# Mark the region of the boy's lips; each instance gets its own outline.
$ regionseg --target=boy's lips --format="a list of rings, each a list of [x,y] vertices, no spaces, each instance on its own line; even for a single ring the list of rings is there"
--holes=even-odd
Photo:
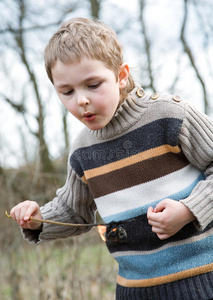
[[[84,119],[88,122],[94,121],[96,117],[96,115],[92,113],[86,112],[88,113],[84,113],[83,115]]]

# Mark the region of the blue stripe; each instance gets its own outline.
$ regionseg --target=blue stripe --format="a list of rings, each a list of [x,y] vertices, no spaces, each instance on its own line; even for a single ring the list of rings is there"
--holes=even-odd
[[[156,201],[140,207],[130,210],[116,214],[105,217],[103,217],[104,222],[108,223],[112,221],[118,221],[125,220],[139,216],[143,214],[146,214],[148,209],[150,206],[154,207],[162,200],[167,198],[178,201],[184,199],[190,195],[193,189],[197,184],[199,181],[204,180],[205,180],[206,177],[204,173],[201,173],[195,181],[190,185],[184,189],[178,192],[171,195],[169,195],[163,198]]]
[[[92,145],[92,146],[80,148],[75,151],[71,156],[70,161],[71,167],[75,170],[77,174],[81,177],[83,176],[85,170],[96,168],[125,158],[162,145],[167,144],[173,146],[178,146],[178,135],[182,122],[183,121],[175,118],[166,118],[154,121],[148,124],[134,130],[120,137],[113,140],[102,143]]]
[[[210,236],[202,240],[192,243],[179,246],[175,246],[161,251],[154,254],[144,255],[134,255],[115,257],[119,264],[119,275],[127,279],[137,280],[142,279],[146,279],[168,275],[198,267],[212,263],[213,263],[213,257],[212,253],[213,245],[213,236]],[[122,268],[122,265],[126,266],[129,269],[126,270]]]

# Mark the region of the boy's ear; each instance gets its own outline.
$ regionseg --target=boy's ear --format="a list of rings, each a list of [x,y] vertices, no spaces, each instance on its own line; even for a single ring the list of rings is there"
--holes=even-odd
[[[129,66],[127,64],[123,63],[120,67],[119,70],[119,74],[118,78],[119,84],[119,88],[122,89],[126,87],[127,82],[129,74]]]

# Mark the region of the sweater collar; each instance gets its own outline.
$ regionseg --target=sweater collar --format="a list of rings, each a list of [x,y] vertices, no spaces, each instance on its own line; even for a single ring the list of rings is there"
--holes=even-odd
[[[110,122],[103,128],[98,130],[92,130],[88,129],[90,133],[98,139],[102,139],[114,137],[127,130],[137,122],[141,118],[141,114],[145,112],[148,105],[148,99],[149,97],[140,86],[136,86],[130,93],[127,98],[118,108]]]

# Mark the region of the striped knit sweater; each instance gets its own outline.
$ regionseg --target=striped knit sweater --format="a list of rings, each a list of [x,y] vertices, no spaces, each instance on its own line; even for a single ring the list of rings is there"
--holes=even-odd
[[[94,215],[97,208],[104,222],[121,221],[127,233],[127,239],[123,243],[107,242],[108,249],[119,265],[116,299],[120,300],[159,299],[208,299],[213,298],[213,167],[213,121],[203,114],[199,112],[177,97],[166,95],[150,95],[135,87],[130,96],[118,109],[115,115],[108,125],[102,129],[95,131],[85,128],[77,139],[69,157],[67,179],[65,185],[57,191],[57,197],[41,208],[44,219],[66,222],[89,223],[94,222]],[[149,206],[153,207],[160,201],[166,198],[183,202],[195,215],[197,221],[187,225],[169,239],[161,240],[152,232],[151,227],[148,223],[146,214]],[[30,241],[36,243],[79,234],[89,230],[84,228],[61,227],[56,225],[44,224],[41,232],[24,230],[24,236]]]

